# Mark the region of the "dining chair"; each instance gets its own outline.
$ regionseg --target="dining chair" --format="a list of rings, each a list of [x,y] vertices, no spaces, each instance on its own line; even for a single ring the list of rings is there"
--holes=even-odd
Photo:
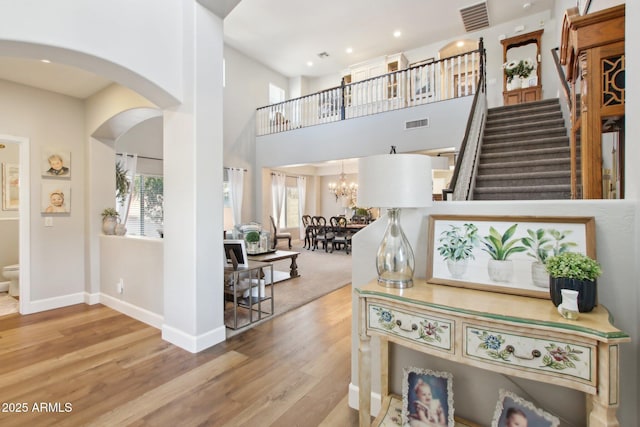
[[[302,222],[304,230],[305,235],[304,238],[304,248],[309,249],[311,249],[312,245],[312,226],[311,222],[312,218],[311,215],[303,215],[302,218]]]
[[[273,216],[270,216],[273,234],[273,244],[272,249],[276,249],[278,239],[279,240],[288,240],[288,248],[290,249],[292,248],[291,239],[291,233],[287,232],[279,232],[276,226],[275,220],[274,220]]]
[[[330,244],[333,239],[333,233],[329,224],[327,224],[326,218],[322,216],[316,216],[311,219],[315,224],[314,225],[313,250],[318,249],[318,242],[322,242],[323,248],[327,253]]]
[[[347,254],[350,254],[351,246],[351,238],[352,236],[350,232],[347,228],[347,221],[345,217],[331,217],[330,220],[334,237],[332,244],[332,249],[331,251],[344,249]]]

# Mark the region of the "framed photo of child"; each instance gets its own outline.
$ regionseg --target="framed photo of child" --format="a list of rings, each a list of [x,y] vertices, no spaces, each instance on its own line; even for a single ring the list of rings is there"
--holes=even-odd
[[[455,427],[454,414],[452,381],[452,374],[447,372],[440,372],[412,367],[403,368],[403,413],[404,425],[412,427]]]
[[[71,205],[71,199],[70,182],[48,181],[44,180],[42,181],[41,204],[41,213],[46,214],[59,214],[70,213]]]
[[[44,149],[42,157],[42,176],[48,178],[57,178],[70,179],[71,175],[71,155],[70,151],[48,149]]]
[[[491,427],[516,427],[520,426],[527,427],[559,427],[559,419],[551,414],[537,407],[532,403],[527,401],[513,393],[502,388],[499,393],[499,399],[497,403],[492,422]]]

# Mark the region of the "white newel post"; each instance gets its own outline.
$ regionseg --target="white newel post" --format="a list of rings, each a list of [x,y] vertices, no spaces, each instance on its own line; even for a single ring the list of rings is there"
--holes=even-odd
[[[164,192],[165,196],[164,237],[164,319],[162,330],[162,338],[191,352],[197,352],[224,340],[222,240],[223,236],[222,157],[223,138],[222,129],[223,90],[222,86],[223,34],[222,20],[193,0],[182,0],[183,6],[183,98],[180,106],[164,111]]]

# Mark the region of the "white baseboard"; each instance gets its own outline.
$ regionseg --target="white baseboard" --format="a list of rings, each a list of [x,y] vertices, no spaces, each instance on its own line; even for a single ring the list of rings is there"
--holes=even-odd
[[[348,401],[350,407],[356,410],[360,409],[359,408],[359,387],[350,382],[349,386]],[[379,393],[371,392],[371,415],[376,417],[379,413],[381,408],[381,397]]]
[[[94,305],[100,303],[100,293],[96,293],[90,294],[86,292],[85,293],[84,302],[89,305]]]
[[[33,301],[21,301],[21,314],[30,314],[55,309],[78,304],[85,303],[85,295],[84,291],[79,293]]]
[[[204,334],[197,336],[189,335],[182,331],[167,325],[162,325],[162,338],[167,341],[192,353],[197,353],[212,346],[226,340],[226,327],[223,325]]]
[[[109,307],[126,315],[149,325],[158,329],[162,329],[163,320],[163,316],[160,315],[126,302],[120,300],[103,293],[99,293],[99,302]]]

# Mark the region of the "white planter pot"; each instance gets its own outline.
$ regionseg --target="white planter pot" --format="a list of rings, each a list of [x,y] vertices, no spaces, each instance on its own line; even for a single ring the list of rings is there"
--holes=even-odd
[[[549,275],[543,263],[539,262],[535,262],[531,264],[532,280],[533,284],[537,287],[548,289],[549,287]]]
[[[529,86],[529,78],[520,78],[520,87],[523,88],[528,88]]]
[[[507,89],[510,90],[520,89],[521,85],[521,79],[519,78],[514,77],[510,83],[507,83]]]
[[[447,266],[450,273],[453,278],[458,279],[463,277],[467,270],[468,260],[464,259],[465,260],[460,260],[456,261],[452,260],[447,260]]]
[[[513,262],[510,260],[498,260],[490,259],[488,262],[488,274],[490,279],[496,282],[510,282],[512,278],[514,271]]]

